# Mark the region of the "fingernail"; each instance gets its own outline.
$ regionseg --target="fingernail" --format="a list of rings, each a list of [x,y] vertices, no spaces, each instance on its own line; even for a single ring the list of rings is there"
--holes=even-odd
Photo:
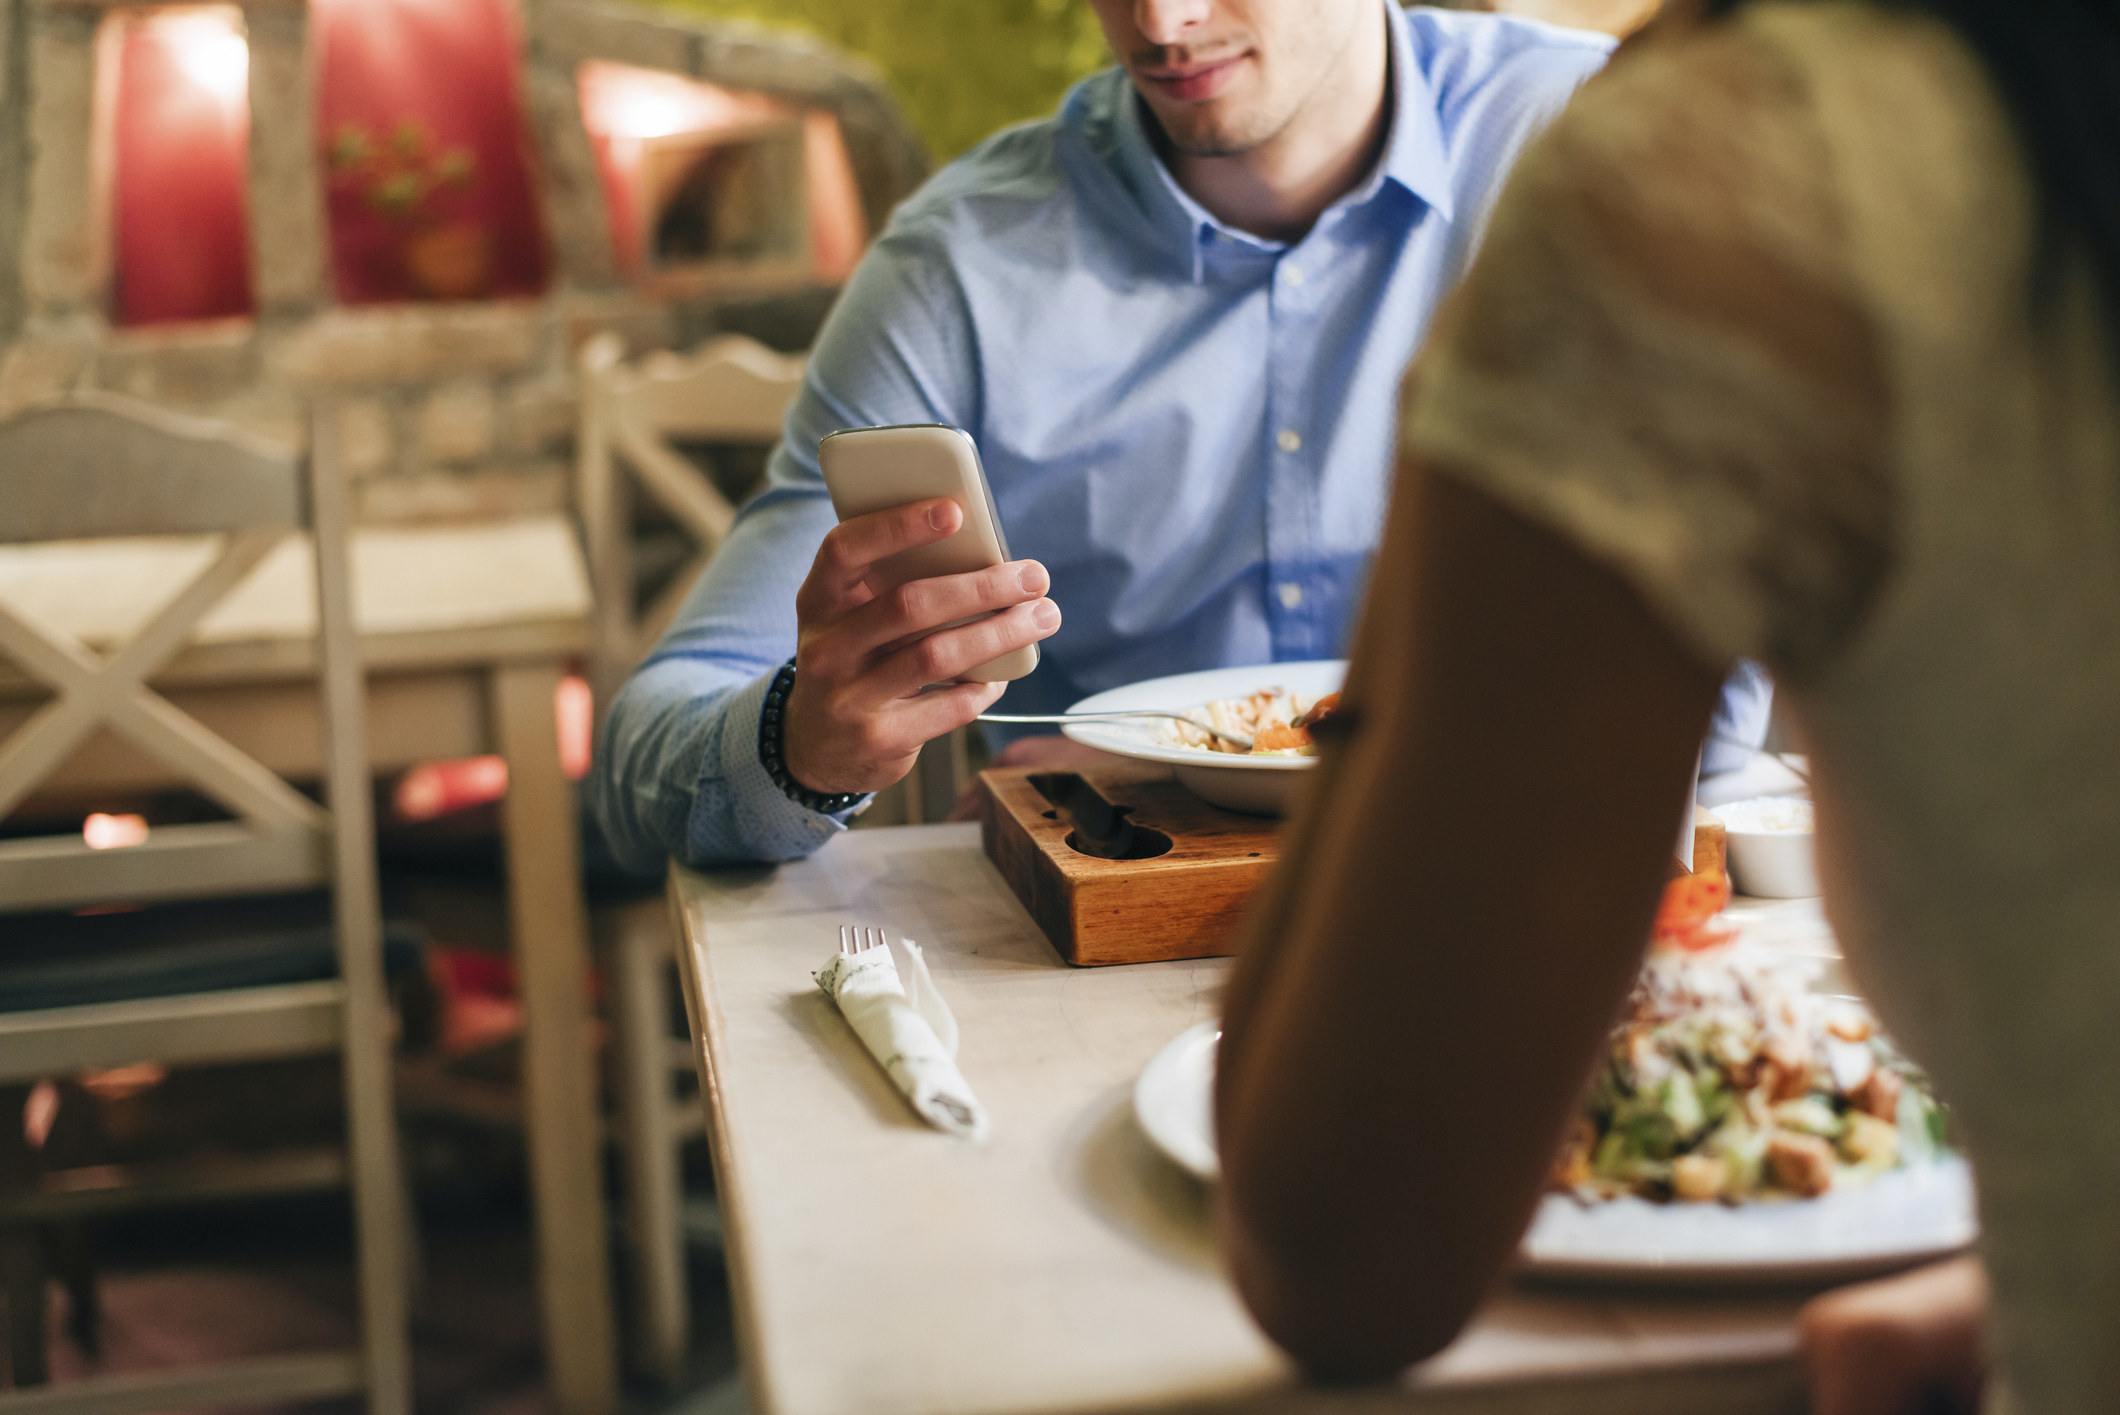
[[[953,504],[947,501],[940,501],[931,506],[927,514],[927,519],[931,528],[939,531],[948,529],[949,524],[948,518]]]
[[[1033,607],[1031,616],[1036,627],[1042,630],[1056,629],[1061,621],[1061,614],[1056,604],[1048,600],[1042,600]]]
[[[1024,564],[1019,573],[1019,582],[1023,591],[1030,594],[1042,594],[1047,586],[1047,577],[1043,567],[1034,562]]]

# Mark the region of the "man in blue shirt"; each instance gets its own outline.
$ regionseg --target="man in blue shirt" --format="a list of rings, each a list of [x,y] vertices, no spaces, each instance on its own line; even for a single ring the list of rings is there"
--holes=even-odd
[[[1079,83],[1054,117],[1005,131],[943,170],[901,208],[852,278],[819,340],[766,481],[660,644],[611,706],[591,782],[591,802],[619,859],[634,866],[800,857],[840,830],[862,797],[905,775],[922,745],[990,707],[1003,685],[965,684],[922,692],[1004,651],[1043,640],[1039,670],[1008,688],[1009,712],[1056,712],[1087,693],[1154,676],[1216,666],[1339,656],[1383,519],[1398,381],[1440,300],[1460,275],[1514,155],[1609,54],[1606,38],[1493,15],[1402,9],[1387,0],[1091,0],[1121,65]],[[871,597],[862,574],[884,555],[949,534],[961,513],[938,500],[835,525],[815,459],[819,439],[842,427],[939,422],[975,438],[1016,563]],[[1013,744],[1017,758],[1070,749],[1040,739]],[[986,610],[993,617],[923,637],[923,632]],[[777,732],[760,738],[770,695]]]

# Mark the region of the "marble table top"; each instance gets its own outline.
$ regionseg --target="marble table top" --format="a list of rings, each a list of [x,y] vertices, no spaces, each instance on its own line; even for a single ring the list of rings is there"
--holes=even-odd
[[[1226,959],[1073,970],[1060,960],[982,854],[974,825],[855,830],[798,864],[671,877],[687,998],[700,1048],[747,1380],[756,1407],[769,1415],[1298,1410],[1794,1415],[1804,1409],[1792,1324],[1801,1292],[1676,1293],[1642,1289],[1506,1285],[1449,1351],[1390,1388],[1329,1392],[1305,1387],[1253,1326],[1221,1272],[1205,1189],[1153,1151],[1131,1117],[1130,1088],[1143,1066],[1173,1035],[1217,1012]],[[810,979],[833,951],[840,923],[874,923],[919,940],[962,1028],[960,1066],[992,1116],[992,1139],[968,1145],[922,1126]],[[1768,905],[1759,921],[1809,936],[1816,910]]]

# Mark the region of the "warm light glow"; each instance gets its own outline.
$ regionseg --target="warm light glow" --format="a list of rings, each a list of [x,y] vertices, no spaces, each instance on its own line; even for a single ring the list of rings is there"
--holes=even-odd
[[[689,126],[685,105],[670,93],[627,88],[615,95],[606,111],[612,135],[644,138],[666,136],[683,131]]]
[[[162,1083],[168,1076],[167,1067],[160,1063],[147,1062],[106,1069],[81,1072],[77,1078],[82,1087],[98,1099],[109,1101],[122,1100],[141,1093]]]
[[[23,1118],[24,1138],[33,1149],[41,1149],[46,1142],[57,1117],[61,1099],[56,1086],[48,1080],[41,1080],[34,1085],[24,1103]]]
[[[248,54],[240,11],[235,5],[198,5],[172,9],[116,9],[104,30],[111,42],[103,46],[108,93],[114,312],[118,324],[137,325],[246,316],[254,312],[250,275]]]
[[[390,795],[390,812],[407,826],[498,801],[509,792],[509,765],[504,757],[458,757],[455,762],[425,762],[403,774]],[[590,694],[587,679],[566,676],[550,698],[553,727],[560,737],[560,768],[569,781],[579,781],[589,774],[589,744],[596,731],[596,698]]]
[[[156,21],[157,28],[167,38],[183,73],[195,84],[228,105],[244,99],[247,93],[248,46],[233,17],[220,11],[195,11],[167,14]]]
[[[89,849],[99,850],[130,847],[144,843],[150,830],[143,816],[132,814],[116,814],[94,813],[86,817],[82,829],[83,841]]]
[[[393,812],[400,821],[413,824],[500,799],[507,792],[509,776],[506,760],[496,755],[418,764],[399,779],[393,794]]]
[[[415,824],[502,799],[509,788],[509,770],[504,757],[489,756],[421,763],[399,778],[392,794],[392,814],[402,823]],[[559,763],[567,779],[578,781],[587,774],[591,763],[593,731],[593,693],[585,679],[569,675],[556,686],[554,706]]]
[[[643,151],[650,139],[742,127],[797,116],[798,109],[760,93],[724,89],[677,74],[605,61],[590,61],[578,70],[578,89],[583,122],[595,146],[615,246],[622,266],[630,271],[640,263]],[[837,121],[826,111],[803,112],[812,259],[819,279],[835,283],[850,274],[868,240],[857,186]]]
[[[570,676],[561,680],[556,691],[555,710],[560,759],[563,773],[570,780],[578,781],[587,775],[591,765],[593,738],[593,693],[586,680],[578,676]]]
[[[594,60],[582,68],[579,81],[585,124],[593,135],[606,138],[644,139],[785,115],[788,111],[782,104],[759,95],[735,93],[673,74]]]

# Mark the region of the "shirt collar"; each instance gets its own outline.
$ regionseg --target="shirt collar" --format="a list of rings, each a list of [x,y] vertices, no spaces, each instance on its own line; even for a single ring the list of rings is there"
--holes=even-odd
[[[1385,0],[1391,101],[1388,130],[1380,160],[1361,184],[1337,200],[1329,210],[1357,206],[1374,199],[1388,182],[1402,188],[1445,221],[1453,216],[1451,174],[1432,92],[1418,64],[1408,23],[1398,0]],[[1169,240],[1172,255],[1188,267],[1193,284],[1204,279],[1204,247],[1222,240],[1274,253],[1286,247],[1229,226],[1212,215],[1179,185],[1155,149],[1148,132],[1144,105],[1130,82],[1121,73],[1115,122],[1118,161],[1150,204],[1150,216],[1159,234]]]

